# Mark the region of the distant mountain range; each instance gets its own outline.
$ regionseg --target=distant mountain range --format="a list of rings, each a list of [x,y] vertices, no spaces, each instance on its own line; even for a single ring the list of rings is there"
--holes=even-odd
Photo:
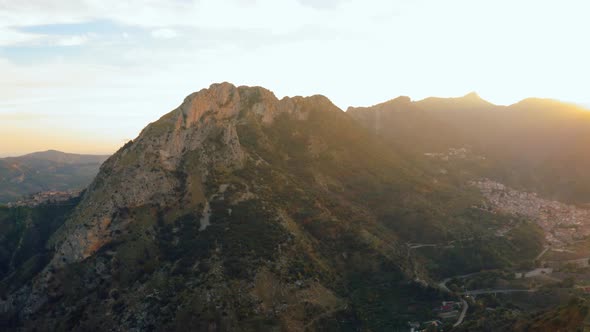
[[[511,282],[514,270],[534,267],[536,258],[546,252],[547,233],[532,219],[491,203],[472,182],[485,177],[493,180],[481,182],[492,192],[506,184],[581,205],[590,201],[590,177],[583,171],[590,160],[589,145],[590,113],[559,102],[531,99],[505,108],[491,104],[474,94],[452,99],[431,98],[416,102],[405,96],[372,107],[341,110],[323,96],[277,98],[269,89],[221,83],[189,95],[179,107],[147,126],[138,136],[106,160],[82,197],[73,199],[70,205],[40,206],[33,209],[0,209],[0,256],[0,327],[6,330],[131,331],[383,331],[408,330],[408,322],[430,322],[437,317],[433,309],[445,300],[466,301],[444,283],[459,283],[466,274],[492,269]],[[5,163],[21,184],[40,172],[55,174],[53,183],[61,183],[78,169],[96,170],[105,157],[68,157],[56,152],[46,152],[43,159],[25,156]],[[506,330],[519,318],[519,326],[542,325],[512,310],[497,310],[498,318],[486,322],[487,306],[471,301],[472,309],[460,329],[489,324],[488,330]],[[546,315],[552,319],[579,307],[574,304]],[[445,321],[445,331],[452,328],[454,321]],[[530,197],[512,189],[509,195]]]
[[[590,177],[587,172],[590,167],[590,111],[575,105],[548,99],[530,98],[509,106],[498,106],[481,99],[475,92],[460,98],[428,98],[414,103],[407,97],[401,97],[375,106],[362,108],[349,108],[347,113],[387,142],[393,151],[417,155],[432,152],[443,152],[451,148],[467,147],[474,153],[487,157],[487,161],[479,165],[476,173],[525,190],[536,191],[547,197],[577,204],[590,203]]]
[[[100,166],[108,157],[100,155],[83,155],[66,153],[52,150],[24,155],[19,157],[0,158],[0,204],[16,200],[23,196],[42,191],[65,191],[85,188],[97,174]]]

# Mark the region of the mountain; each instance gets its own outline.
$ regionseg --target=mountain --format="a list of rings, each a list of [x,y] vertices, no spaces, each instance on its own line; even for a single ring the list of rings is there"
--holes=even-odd
[[[43,191],[66,191],[76,189],[82,189],[89,184],[97,173],[101,165],[109,156],[86,155],[70,154],[51,150],[43,152],[39,152],[17,157],[0,158],[0,203],[14,201],[24,196]]]
[[[482,111],[499,108],[499,107],[483,99],[475,92],[472,92],[462,97],[454,98],[448,98],[430,97],[416,102],[416,107],[423,109],[438,112],[449,111],[453,112],[470,111]]]
[[[434,151],[443,150],[450,146],[455,146],[455,143],[462,141],[458,131],[439,117],[438,112],[427,112],[415,102],[411,102],[411,98],[402,96],[386,102],[369,107],[349,107],[346,113],[376,134],[387,139],[389,144],[397,151],[411,152],[415,150],[422,151]]]
[[[390,102],[366,108],[349,108],[348,113],[364,126],[385,139],[394,151],[404,150],[409,155],[418,156],[427,153],[442,153],[450,149],[467,148],[474,154],[487,159],[470,169],[475,177],[487,177],[523,190],[537,192],[549,198],[581,205],[590,203],[590,179],[586,171],[590,166],[590,155],[588,148],[590,141],[590,112],[577,106],[553,100],[531,98],[509,106],[497,106],[483,100],[474,93],[460,98],[431,98],[402,105]]]
[[[180,331],[191,330],[226,331],[385,330],[406,329],[408,321],[433,319],[429,309],[449,296],[439,291],[436,280],[446,276],[492,268],[517,266],[532,261],[541,249],[543,239],[534,223],[479,208],[484,198],[476,188],[434,176],[428,166],[399,152],[322,96],[276,98],[272,92],[260,87],[239,87],[223,82],[189,95],[180,106],[150,125],[105,162],[77,205],[58,221],[47,237],[32,241],[45,249],[43,264],[31,272],[30,265],[17,261],[9,266],[0,285],[0,319],[5,330],[49,330]],[[421,255],[411,243],[453,243],[434,255]],[[512,224],[505,237],[489,237],[489,233]],[[4,224],[18,223],[18,214],[9,209]]]
[[[49,151],[37,152],[33,153],[14,158],[6,158],[6,159],[33,160],[42,160],[65,164],[79,164],[102,163],[109,157],[105,155],[96,155],[76,154],[66,153],[54,150],[47,150]]]

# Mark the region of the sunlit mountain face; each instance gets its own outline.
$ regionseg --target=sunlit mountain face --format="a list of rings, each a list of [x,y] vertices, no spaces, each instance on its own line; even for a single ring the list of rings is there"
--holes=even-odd
[[[0,314],[5,330],[186,330],[188,325],[197,330],[396,330],[411,326],[471,331],[504,328],[520,331],[581,326],[587,314],[582,276],[587,266],[590,230],[589,187],[585,170],[590,116],[584,109],[552,100],[528,99],[509,106],[495,106],[474,93],[458,98],[428,98],[417,102],[402,96],[374,106],[341,110],[324,96],[278,98],[266,88],[219,83],[188,95],[179,106],[148,126],[110,157],[64,154],[54,150],[6,160],[41,164],[70,180],[76,167],[104,163],[85,191],[37,193],[0,208],[0,226],[7,235],[0,239]],[[42,180],[54,175],[35,171]],[[576,317],[558,324],[564,316]]]
[[[588,1],[467,1],[256,0],[46,1],[0,1],[0,331],[580,331],[590,322],[590,100],[587,81],[590,76]]]

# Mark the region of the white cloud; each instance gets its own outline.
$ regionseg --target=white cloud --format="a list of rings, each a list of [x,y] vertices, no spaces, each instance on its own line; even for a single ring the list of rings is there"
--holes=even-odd
[[[13,45],[17,45],[23,43],[28,43],[36,41],[42,38],[42,36],[35,34],[31,34],[19,32],[7,27],[0,26],[0,47],[5,46]]]
[[[274,29],[278,31],[286,29],[291,30],[312,23],[314,18],[319,18],[315,10],[303,5],[296,0],[261,0],[253,1],[233,0],[221,1],[215,0],[185,1],[151,0],[148,4],[143,0],[116,1],[96,0],[63,0],[58,3],[44,0],[24,0],[22,1],[6,1],[0,2],[0,26],[18,26],[37,25],[57,23],[74,23],[97,19],[105,19],[136,26],[152,28],[167,28],[171,26],[180,26],[204,28],[261,28]]]
[[[89,39],[89,37],[85,35],[77,35],[75,36],[70,36],[59,38],[56,41],[56,45],[61,46],[79,46],[87,43]]]
[[[161,39],[171,39],[175,38],[179,35],[178,34],[175,30],[166,28],[161,28],[163,29],[157,29],[152,31],[151,34],[154,38]]]

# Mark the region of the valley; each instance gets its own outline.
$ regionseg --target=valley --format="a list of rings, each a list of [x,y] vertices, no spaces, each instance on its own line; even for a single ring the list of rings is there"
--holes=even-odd
[[[530,255],[528,264],[447,277],[437,285],[442,291],[460,297],[464,304],[460,316],[458,311],[450,311],[441,317],[458,320],[453,324],[453,330],[492,329],[500,328],[482,325],[481,318],[489,316],[490,311],[505,310],[515,304],[514,300],[520,297],[532,297],[524,294],[540,293],[545,297],[545,305],[556,306],[562,301],[564,295],[554,297],[560,293],[586,298],[590,274],[590,249],[587,245],[589,240],[587,231],[590,224],[590,211],[585,208],[539,197],[537,193],[519,191],[493,180],[484,178],[469,181],[467,185],[477,188],[482,196],[481,205],[474,207],[494,214],[511,216],[536,224],[542,232],[544,238],[542,250],[532,259]],[[453,163],[459,163],[468,160],[486,160],[484,156],[473,156],[469,148],[451,148],[448,153],[425,153],[424,157],[437,159],[434,167],[454,169]],[[471,237],[442,243],[407,243],[408,250],[418,255],[421,250],[434,250],[443,251],[452,249],[464,242],[475,240]],[[519,224],[514,220],[504,225],[488,228],[488,237],[507,238],[511,233]],[[522,318],[526,311],[508,311],[514,317],[504,321],[506,325],[516,317]],[[449,172],[445,170],[438,174],[443,177],[448,176]],[[491,299],[494,307],[487,307]],[[468,316],[469,304],[473,307]],[[423,323],[415,326],[425,327]]]

